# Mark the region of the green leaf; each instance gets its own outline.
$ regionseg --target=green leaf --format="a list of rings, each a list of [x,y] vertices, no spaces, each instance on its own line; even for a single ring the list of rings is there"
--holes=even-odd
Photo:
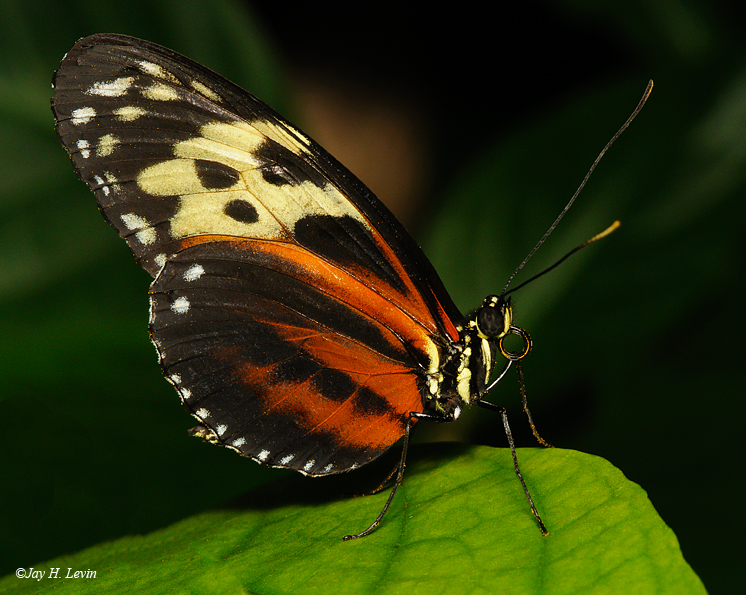
[[[375,517],[386,498],[385,493],[363,498],[335,498],[322,480],[291,476],[255,491],[230,508],[203,513],[146,536],[130,536],[35,566],[36,571],[58,568],[60,577],[79,571],[95,570],[96,578],[63,579],[46,577],[39,581],[8,576],[0,581],[2,593],[37,592],[65,587],[65,592],[90,592],[91,587],[154,593],[328,593],[332,584],[336,593],[513,593],[517,594],[612,593],[705,593],[702,584],[684,560],[674,535],[658,516],[643,490],[603,459],[574,451],[555,449],[518,449],[523,473],[550,532],[546,538],[540,534],[515,475],[509,450],[441,444],[415,448],[405,481],[382,525],[370,537],[350,542],[340,541],[343,534],[361,530]]]

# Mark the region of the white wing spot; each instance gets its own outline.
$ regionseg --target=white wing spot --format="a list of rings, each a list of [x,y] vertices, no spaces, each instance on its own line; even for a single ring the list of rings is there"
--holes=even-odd
[[[90,150],[89,152],[90,145],[88,141],[84,140],[78,140],[76,145],[79,150],[82,158],[87,159],[90,155]]]
[[[197,92],[203,95],[213,101],[220,101],[223,99],[211,89],[199,81],[197,80],[191,80],[190,84]]]
[[[151,62],[145,61],[140,61],[136,64],[140,67],[141,71],[152,76],[160,78],[176,84],[179,82],[174,75],[167,71],[161,66]]]
[[[171,381],[176,384],[182,383],[181,382],[181,376],[178,374],[173,374],[171,377]]]
[[[295,457],[293,453],[282,458],[279,462],[282,465],[286,465],[292,461]]]
[[[310,471],[316,463],[314,459],[310,459],[304,466],[303,469],[306,471]]]
[[[245,438],[238,438],[231,443],[232,446],[237,447],[243,446],[246,442]]]
[[[104,179],[97,175],[92,177],[96,184],[100,186],[100,190],[104,193],[105,196],[109,196],[110,192],[110,187],[106,184]]]
[[[190,303],[186,297],[181,296],[176,299],[171,305],[171,309],[174,313],[179,314],[186,314],[190,309]]]
[[[74,125],[85,124],[87,123],[96,116],[96,111],[91,107],[84,107],[73,110],[71,114],[71,121]]]
[[[99,82],[94,83],[85,93],[91,95],[96,95],[104,97],[120,97],[124,95],[134,80],[134,77],[121,77],[113,81]]]
[[[108,171],[104,173],[106,183],[113,191],[118,192],[122,189],[117,182],[117,179]],[[108,196],[108,189],[106,189],[105,192]]]
[[[154,244],[157,240],[157,231],[153,228],[148,228],[137,232],[135,235],[139,242],[144,245],[149,245]]]
[[[148,221],[142,217],[133,213],[126,213],[119,216],[127,229],[132,230],[140,230],[148,227],[149,225]],[[102,181],[100,183],[104,181],[99,178],[97,179]]]
[[[227,425],[223,424],[219,424],[215,429],[218,435],[221,436],[224,434],[227,429]]]
[[[128,122],[133,121],[142,116],[148,113],[146,110],[142,108],[134,106],[125,106],[120,108],[113,110],[113,114],[122,122]]]
[[[160,268],[161,268],[165,265],[167,258],[165,254],[162,253],[155,256],[154,259],[155,264]]]
[[[195,415],[202,420],[210,416],[210,411],[204,408],[201,408],[195,412]]]
[[[191,398],[192,394],[190,390],[185,388],[181,388],[180,391],[181,398],[186,400],[187,399]]]
[[[323,472],[328,472],[333,468],[333,464],[328,464],[328,465],[324,467]]]
[[[257,458],[261,461],[266,461],[270,454],[270,451],[266,450],[262,450],[257,456]]]
[[[119,216],[127,229],[136,231],[135,236],[142,245],[150,245],[155,243],[157,239],[157,233],[155,229],[148,226],[150,225],[147,220],[140,216],[133,213],[126,213]]]
[[[116,147],[119,143],[119,139],[118,139],[112,134],[103,135],[99,140],[96,152],[97,157],[103,157],[111,155]]]
[[[194,264],[185,271],[183,277],[185,281],[190,282],[194,281],[200,278],[205,272],[203,267],[199,264]]]
[[[142,94],[145,98],[157,101],[172,101],[179,98],[178,92],[170,86],[162,83],[155,83],[148,87],[143,89],[142,90]]]

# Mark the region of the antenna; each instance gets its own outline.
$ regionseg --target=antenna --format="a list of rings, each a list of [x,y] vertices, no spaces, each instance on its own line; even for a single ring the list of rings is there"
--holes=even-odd
[[[571,250],[551,265],[542,271],[536,274],[527,280],[507,291],[504,290],[503,296],[507,295],[519,289],[549,272],[558,266],[573,254],[591,244],[609,235],[615,231],[620,227],[621,223],[617,220],[604,230],[585,241]]]
[[[641,110],[653,89],[653,81],[650,80],[637,106],[622,126],[613,136],[599,154],[593,163],[579,186],[569,201],[554,222],[521,263],[510,276],[500,295],[506,295],[509,286],[515,276],[527,263],[533,255],[553,231],[573,204],[602,158],[612,145],[626,129]],[[572,250],[553,265],[538,275],[534,276],[530,281],[544,274],[558,265],[571,255],[587,245],[609,234],[618,227],[618,221],[611,227]],[[520,285],[525,285],[528,281]],[[515,287],[512,291],[519,288]]]

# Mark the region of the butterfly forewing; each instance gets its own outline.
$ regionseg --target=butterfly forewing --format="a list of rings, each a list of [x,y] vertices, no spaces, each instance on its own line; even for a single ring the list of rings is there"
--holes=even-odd
[[[314,475],[344,471],[372,460],[402,436],[409,412],[421,412],[427,374],[437,374],[449,344],[458,340],[463,320],[422,251],[385,207],[343,166],[259,100],[203,66],[160,46],[124,36],[98,35],[80,40],[66,56],[54,78],[56,95],[52,102],[59,138],[70,154],[76,171],[94,192],[103,215],[127,242],[139,263],[156,278],[151,288],[151,333],[165,374],[178,390],[186,407],[203,423],[194,432],[267,464],[290,467]]]

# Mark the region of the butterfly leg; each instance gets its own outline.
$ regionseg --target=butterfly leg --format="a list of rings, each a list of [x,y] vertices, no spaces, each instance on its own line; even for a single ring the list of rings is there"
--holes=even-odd
[[[377,528],[387,511],[403,478],[403,475],[408,449],[412,434],[412,422],[416,417],[417,414],[411,413],[407,422],[404,439],[401,458],[397,468],[393,471],[397,471],[397,475],[391,492],[381,512],[372,524],[363,531],[357,534],[344,536],[342,541],[346,541],[363,537],[368,535]],[[383,484],[378,489],[380,490]]]
[[[530,427],[534,436],[539,443],[548,448],[552,448],[552,445],[550,444],[539,435],[532,418],[527,402],[527,397],[524,379],[520,362],[516,362],[516,368],[518,373],[523,409],[528,419]]]
[[[485,401],[478,401],[478,405],[482,407],[490,410],[499,412],[502,417],[504,428],[509,444],[514,464],[515,472],[521,484],[533,514],[538,524],[541,531],[544,536],[548,535],[548,531],[541,518],[534,503],[520,470],[515,447],[506,412],[504,408]]]
[[[411,412],[406,426],[401,458],[399,462],[382,484],[371,493],[375,493],[381,490],[385,484],[396,472],[396,477],[394,485],[382,510],[373,523],[363,531],[357,534],[344,536],[342,541],[346,541],[367,536],[375,530],[382,520],[386,513],[403,479],[403,475],[409,446],[414,431],[413,420],[426,419],[433,421],[442,422],[454,421],[455,417],[451,416],[444,417],[421,413]]]
[[[373,489],[359,494],[355,494],[355,496],[366,496],[373,495],[380,492],[388,483],[398,472],[401,465],[398,461],[393,468],[379,484]],[[415,425],[410,427],[409,438],[410,442],[413,437],[415,430],[416,432],[417,426]]]

